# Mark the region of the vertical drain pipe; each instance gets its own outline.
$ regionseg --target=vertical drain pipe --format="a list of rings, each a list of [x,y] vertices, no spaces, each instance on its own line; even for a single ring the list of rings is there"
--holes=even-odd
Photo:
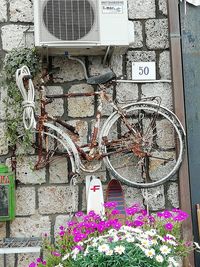
[[[171,64],[173,87],[174,113],[177,115],[185,128],[185,118],[184,97],[183,84],[182,61],[180,33],[179,4],[179,0],[168,0],[168,11],[169,33],[170,46],[171,58]],[[179,173],[179,188],[180,192],[179,197],[181,209],[187,212],[190,216],[188,220],[183,223],[183,232],[182,230],[183,239],[188,240],[193,240],[193,231],[191,213],[190,187],[189,182],[189,176],[188,163],[187,152],[186,150],[184,157]],[[195,267],[194,258],[194,253],[191,253],[188,258],[184,260],[184,267]]]

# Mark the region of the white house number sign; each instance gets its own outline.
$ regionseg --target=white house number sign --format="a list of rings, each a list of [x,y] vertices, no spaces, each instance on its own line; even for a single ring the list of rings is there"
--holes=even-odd
[[[132,62],[132,80],[155,80],[156,78],[155,62]]]

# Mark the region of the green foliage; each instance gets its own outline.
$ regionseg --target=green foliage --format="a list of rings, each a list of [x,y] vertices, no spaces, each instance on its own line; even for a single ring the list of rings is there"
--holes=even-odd
[[[14,146],[18,141],[18,136],[23,133],[24,134],[22,118],[22,112],[23,114],[22,105],[22,97],[16,84],[15,78],[15,74],[16,70],[24,65],[28,66],[30,70],[32,75],[35,76],[38,72],[40,68],[39,59],[34,48],[15,48],[8,53],[5,58],[3,64],[3,70],[1,76],[2,76],[1,81],[1,89],[7,89],[7,96],[4,100],[5,109],[6,115],[6,123],[7,129],[6,136],[8,140],[9,146]],[[25,137],[26,146],[28,146],[28,142],[30,144],[29,136],[26,132],[26,139]]]

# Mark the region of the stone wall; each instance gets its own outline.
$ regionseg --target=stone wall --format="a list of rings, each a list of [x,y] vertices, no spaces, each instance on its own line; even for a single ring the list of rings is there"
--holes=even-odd
[[[0,238],[7,237],[21,237],[40,236],[43,232],[54,235],[59,225],[65,222],[69,217],[71,212],[86,208],[84,183],[77,185],[72,191],[69,184],[67,163],[64,159],[58,164],[51,164],[49,168],[33,172],[30,165],[34,156],[30,155],[20,159],[17,163],[17,170],[16,177],[18,181],[16,193],[16,218],[13,222],[0,223]],[[170,58],[168,34],[168,24],[166,0],[128,0],[129,19],[135,24],[135,41],[125,55],[114,56],[110,65],[118,77],[131,78],[131,61],[156,61],[156,79],[171,79],[170,68]],[[25,38],[24,33],[33,23],[33,0],[0,0],[0,48],[1,66],[5,54],[13,48],[24,45],[29,46],[33,45],[32,35]],[[86,141],[91,130],[92,121],[96,112],[96,104],[93,97],[74,100],[70,99],[67,101],[59,100],[49,106],[49,112],[56,116],[61,116],[68,120],[80,130],[81,141]],[[54,77],[54,83],[47,88],[53,93],[72,92],[89,92],[95,89],[85,83],[83,70],[79,64],[73,61],[69,61],[63,57],[53,57],[53,67],[60,66],[60,71]],[[113,93],[122,100],[152,96],[161,96],[164,105],[172,110],[172,90],[171,83],[161,83],[127,84],[119,84]],[[178,185],[176,179],[158,188],[151,189],[151,193],[160,192],[150,202],[150,208],[155,211],[179,206],[178,195]],[[1,89],[0,132],[0,146],[1,160],[8,163],[10,159],[4,131],[5,113],[2,106],[2,101],[6,91]],[[127,205],[137,202],[145,205],[141,190],[123,185]],[[87,67],[90,76],[107,71],[102,66],[102,58],[98,56],[87,57]],[[36,255],[20,254],[16,257],[9,256],[6,267],[15,267],[18,261],[18,267],[25,267]],[[106,179],[107,173],[104,167],[96,174],[104,178],[104,186],[106,189]],[[104,111],[105,118],[111,111],[107,106]],[[3,259],[0,258],[0,266],[3,266]]]

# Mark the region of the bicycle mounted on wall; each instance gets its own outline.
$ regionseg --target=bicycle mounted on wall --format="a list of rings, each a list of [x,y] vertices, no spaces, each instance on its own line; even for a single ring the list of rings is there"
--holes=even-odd
[[[36,137],[37,142],[32,146],[37,150],[38,158],[35,164],[35,169],[39,169],[44,167],[53,161],[61,157],[65,157],[69,158],[71,165],[71,171],[73,175],[80,174],[81,171],[92,173],[96,172],[101,166],[102,160],[112,176],[130,186],[141,188],[147,188],[157,186],[162,184],[174,176],[181,164],[183,156],[185,143],[185,133],[184,129],[176,115],[167,108],[161,105],[161,99],[157,97],[146,98],[139,101],[132,101],[123,105],[116,100],[113,101],[106,91],[116,83],[114,73],[111,71],[105,74],[88,78],[84,64],[81,60],[74,58],[70,58],[73,60],[78,60],[83,66],[87,83],[93,85],[97,88],[94,92],[88,93],[72,93],[52,95],[47,95],[44,81],[39,90],[40,94],[40,114],[37,120],[34,111],[35,107],[34,98],[34,88],[29,69],[25,66],[17,70],[16,75],[17,84],[22,94],[24,100],[22,104],[24,109],[23,118],[24,125],[26,129],[30,129]],[[46,106],[51,103],[56,99],[62,98],[90,97],[95,95],[98,99],[98,107],[94,125],[89,144],[78,145],[78,134],[75,127],[58,118],[54,117],[47,113]],[[112,107],[114,111],[101,126],[103,103],[106,101]]]

